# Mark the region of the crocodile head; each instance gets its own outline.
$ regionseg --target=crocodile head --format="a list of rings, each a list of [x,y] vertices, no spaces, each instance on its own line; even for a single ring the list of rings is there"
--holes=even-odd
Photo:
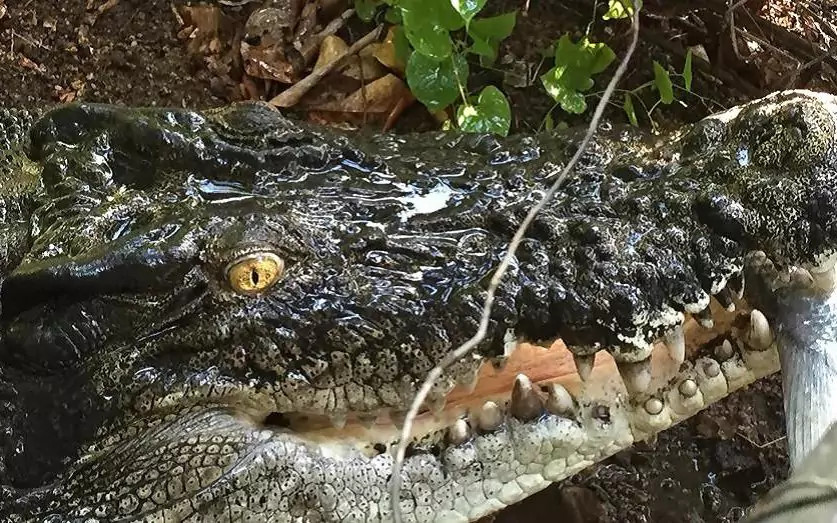
[[[2,254],[0,420],[5,430],[0,515],[11,520],[277,521],[390,521],[388,488],[396,429],[422,378],[443,356],[475,333],[488,281],[517,226],[579,144],[577,133],[508,139],[452,134],[362,136],[293,123],[263,105],[242,105],[206,112],[79,105],[55,109],[21,134],[21,118],[5,113],[5,184],[19,189],[4,195],[6,252]],[[837,241],[837,154],[837,99],[797,90],[771,96],[709,118],[660,141],[615,128],[603,131],[583,157],[574,177],[536,219],[498,293],[485,343],[444,372],[427,400],[403,473],[400,504],[408,520],[468,521],[493,512],[679,421],[756,378],[779,370],[770,309],[745,294],[748,260],[771,265],[776,281],[801,275],[818,285],[831,285]]]

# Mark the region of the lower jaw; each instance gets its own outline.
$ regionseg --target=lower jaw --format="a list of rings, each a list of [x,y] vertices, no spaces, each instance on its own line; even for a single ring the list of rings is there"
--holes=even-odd
[[[591,374],[583,382],[576,371],[571,352],[559,341],[548,348],[520,345],[501,371],[484,364],[477,389],[472,392],[456,389],[449,395],[446,408],[435,416],[425,412],[415,421],[415,451],[406,459],[402,471],[402,505],[420,521],[423,509],[431,521],[470,522],[506,507],[613,454],[674,425],[745,385],[779,370],[779,357],[775,341],[762,351],[749,348],[740,327],[750,315],[746,302],[738,302],[734,314],[713,303],[714,327],[710,331],[691,318],[685,323],[686,359],[681,364],[673,361],[664,345],[657,344],[651,354],[652,378],[646,391],[628,391],[613,360],[605,351],[598,354]],[[326,419],[291,420],[291,431],[279,431],[282,437],[296,441],[332,469],[344,471],[349,477],[356,468],[391,471],[392,451],[400,432],[384,415],[369,426],[350,421],[341,430],[330,426]],[[386,478],[376,480],[374,499],[366,500],[374,506],[375,521],[391,521]],[[430,505],[421,505],[417,491],[430,496]]]

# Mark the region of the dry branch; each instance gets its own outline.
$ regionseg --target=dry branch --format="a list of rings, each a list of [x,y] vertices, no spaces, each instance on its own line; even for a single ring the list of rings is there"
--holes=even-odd
[[[380,35],[382,31],[383,25],[380,25],[353,44],[330,63],[315,69],[307,76],[269,101],[270,104],[277,107],[284,108],[291,107],[297,104],[301,98],[323,78],[336,69],[349,56],[356,54],[365,47],[375,41]]]

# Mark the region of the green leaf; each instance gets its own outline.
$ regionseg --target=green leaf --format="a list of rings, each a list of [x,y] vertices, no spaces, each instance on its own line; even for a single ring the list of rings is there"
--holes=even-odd
[[[555,46],[555,66],[540,78],[548,93],[560,104],[562,109],[568,112],[578,114],[583,113],[587,107],[585,99],[582,93],[593,87],[594,83],[592,76],[602,72],[615,60],[615,55],[607,44],[592,42],[586,37],[575,43],[570,39],[569,34],[565,34],[557,42]]]
[[[692,53],[691,49],[688,49],[684,64],[683,71],[682,75],[684,80],[684,86],[687,91],[691,92],[692,80],[693,79],[692,72]]]
[[[635,11],[635,7],[641,9],[642,4],[640,0],[635,1],[631,0],[610,0],[608,6],[608,11],[601,17],[605,20],[616,19],[620,19],[632,17]]]
[[[450,2],[453,7],[461,16],[467,27],[473,18],[486,4],[487,0],[450,0]]]
[[[415,51],[408,59],[406,69],[406,77],[408,85],[415,96],[421,102],[431,111],[437,110],[446,107],[456,100],[460,93],[460,82],[465,85],[468,74],[468,63],[462,55],[455,54],[441,62]]]
[[[605,43],[596,43],[589,41],[587,37],[583,37],[578,43],[573,43],[567,33],[558,40],[555,55],[555,66],[565,66],[564,81],[567,85],[581,91],[589,90],[594,84],[591,76],[605,70],[615,58],[614,52]]]
[[[425,7],[425,12],[430,16],[435,16],[439,23],[444,27],[450,31],[456,31],[465,27],[465,21],[461,15],[455,10],[451,0],[411,0],[419,3]]]
[[[398,25],[403,23],[402,15],[401,10],[395,7],[389,7],[386,11],[385,18],[386,22],[394,25]]]
[[[401,63],[406,63],[408,60],[411,53],[410,45],[405,33],[403,26],[399,25],[394,27],[393,41],[396,57]]]
[[[542,82],[549,95],[558,103],[564,111],[575,114],[580,114],[584,112],[587,106],[584,96],[576,89],[571,85],[567,84],[564,80],[565,67],[556,66],[541,77]]]
[[[669,104],[674,101],[673,86],[668,71],[656,61],[653,62],[654,79],[654,83],[658,91],[663,104]]]
[[[460,129],[467,132],[480,133],[491,133],[503,136],[507,135],[510,128],[511,118],[510,106],[506,98],[500,90],[493,86],[487,86],[481,92],[475,105],[461,105],[457,111],[457,123]]]
[[[405,33],[411,45],[418,53],[441,60],[450,56],[453,48],[451,39],[448,30],[438,24],[428,19],[421,14],[414,11],[402,11],[402,15],[404,23]]]
[[[545,118],[544,125],[545,131],[549,132],[553,131],[555,125],[551,112],[552,111],[548,112]]]
[[[358,16],[362,20],[368,22],[372,20],[379,4],[379,0],[355,0],[355,9]]]
[[[632,100],[632,96],[629,92],[625,94],[624,99],[623,108],[629,120],[630,124],[634,126],[638,126],[638,121],[635,110]]]
[[[500,43],[505,39],[510,36],[514,28],[516,21],[516,12],[514,11],[497,16],[472,20],[468,27],[468,33],[473,41],[473,43],[469,51],[492,60],[496,59]]]
[[[449,0],[399,0],[397,4],[400,8],[406,35],[414,49],[420,53],[440,60],[449,57],[453,50],[453,42],[448,32],[459,30],[465,25],[461,15],[455,11]]]

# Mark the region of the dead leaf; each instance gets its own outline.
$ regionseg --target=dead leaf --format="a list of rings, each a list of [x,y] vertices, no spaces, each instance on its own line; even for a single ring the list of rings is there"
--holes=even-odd
[[[342,112],[373,113],[387,113],[403,98],[413,96],[406,83],[392,73],[387,75],[357,90],[346,98],[334,109]],[[330,110],[326,108],[318,108],[322,110]]]
[[[366,83],[376,80],[385,76],[387,72],[376,59],[370,56],[356,56],[347,60],[347,64],[342,71],[342,74],[348,77],[362,81]]]
[[[350,46],[340,37],[333,35],[329,35],[323,39],[320,48],[318,57],[314,67],[314,69],[318,69],[327,65],[343,55]]]
[[[351,122],[357,124],[361,124],[371,121],[394,121],[393,113],[399,114],[415,100],[407,85],[399,78],[392,73],[387,75],[357,90],[342,100],[321,105],[309,112],[309,117],[316,121],[332,124],[342,122]]]
[[[398,58],[395,47],[395,27],[390,27],[384,41],[378,44],[373,44],[367,47],[360,55],[370,54],[386,67],[403,75],[406,65],[403,61]]]
[[[250,76],[292,85],[301,78],[306,68],[306,60],[293,42],[301,24],[306,23],[304,16],[309,16],[299,0],[283,0],[275,7],[257,9],[251,14],[247,21],[241,46],[241,55],[246,73]],[[316,10],[313,14],[316,19]]]
[[[293,39],[294,31],[298,23],[302,6],[301,0],[283,0],[276,3],[277,5],[273,7],[260,8],[251,13],[245,25],[245,30],[244,34],[245,40],[252,42],[256,45],[260,43],[268,43],[272,45],[279,43],[290,43]],[[266,39],[268,42],[259,42]]]
[[[387,73],[374,58],[367,54],[366,56],[356,56],[346,60],[346,63],[338,66],[344,76],[367,83],[383,77]],[[321,45],[320,50],[314,69],[326,66],[335,60],[344,56],[349,46],[341,37],[330,35],[325,37]]]
[[[299,80],[305,67],[304,60],[297,50],[291,47],[251,46],[242,41],[241,48],[241,55],[243,60],[245,72],[249,75],[258,78],[273,80],[287,84],[293,84]]]
[[[223,14],[219,6],[213,6],[200,5],[196,6],[187,6],[183,7],[181,12],[185,23],[195,28],[188,33],[187,37],[191,40],[188,46],[189,52],[193,54],[203,54],[208,50],[213,40],[220,38]],[[185,29],[179,32],[177,36],[182,37],[185,33]]]
[[[43,71],[46,69],[40,65],[36,63],[27,57],[22,55],[21,55],[19,59],[19,65],[25,68],[34,70],[39,71]]]

